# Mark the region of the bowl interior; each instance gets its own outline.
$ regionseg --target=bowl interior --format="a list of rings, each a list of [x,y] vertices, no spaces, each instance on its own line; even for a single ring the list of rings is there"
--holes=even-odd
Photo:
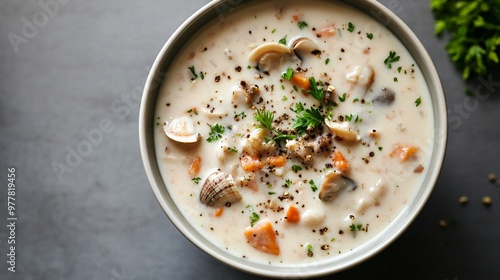
[[[161,83],[168,73],[169,66],[174,56],[182,46],[182,42],[186,41],[209,21],[222,17],[237,7],[247,5],[254,1],[212,1],[184,22],[163,47],[156,59],[147,80],[141,104],[139,123],[139,135],[142,158],[146,173],[152,189],[160,205],[175,226],[195,245],[210,255],[232,267],[255,274],[273,277],[308,277],[324,275],[346,269],[371,257],[388,245],[406,229],[424,205],[433,188],[440,171],[444,156],[446,143],[447,123],[446,105],[442,88],[437,72],[426,50],[411,30],[394,14],[378,2],[362,0],[350,1],[339,1],[344,2],[368,14],[375,20],[385,25],[399,39],[412,55],[422,72],[430,92],[434,117],[434,140],[432,146],[430,165],[423,184],[414,198],[396,219],[393,223],[375,238],[361,246],[356,250],[325,261],[304,265],[287,265],[272,267],[247,261],[232,255],[214,245],[194,229],[177,208],[164,183],[160,173],[155,153],[154,130],[155,107]]]

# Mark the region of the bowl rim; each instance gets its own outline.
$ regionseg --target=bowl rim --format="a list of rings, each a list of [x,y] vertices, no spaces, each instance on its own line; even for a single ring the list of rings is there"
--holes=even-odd
[[[413,57],[423,74],[433,102],[434,123],[435,131],[432,148],[431,163],[434,168],[429,168],[425,180],[412,205],[408,205],[391,225],[373,238],[380,241],[375,244],[371,241],[368,251],[357,256],[350,257],[352,252],[345,254],[343,258],[333,259],[348,259],[343,262],[333,266],[329,260],[323,261],[316,265],[309,265],[290,270],[289,268],[284,270],[257,264],[232,256],[228,253],[215,247],[205,239],[185,220],[169,197],[159,170],[157,163],[154,145],[154,110],[159,92],[159,88],[164,77],[168,72],[163,71],[171,61],[169,54],[178,51],[174,45],[178,42],[191,37],[190,31],[206,18],[214,19],[232,8],[241,6],[245,3],[256,2],[261,0],[240,0],[236,1],[232,0],[216,0],[208,3],[193,14],[179,26],[163,46],[155,59],[146,81],[141,102],[139,116],[139,141],[141,156],[145,172],[152,191],[157,201],[167,216],[174,225],[187,239],[204,252],[225,264],[242,271],[257,275],[278,278],[305,278],[322,276],[342,271],[365,261],[374,256],[387,247],[403,233],[418,215],[428,199],[436,183],[443,164],[447,142],[447,113],[445,96],[438,73],[431,59],[424,46],[410,28],[396,15],[382,4],[374,0],[321,0],[328,2],[341,2],[367,14],[383,25],[397,37]],[[385,231],[391,231],[387,237],[379,238]],[[363,249],[364,243],[359,251]]]

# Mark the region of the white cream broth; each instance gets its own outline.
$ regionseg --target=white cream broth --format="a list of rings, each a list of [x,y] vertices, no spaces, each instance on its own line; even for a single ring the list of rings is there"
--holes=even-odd
[[[187,43],[175,58],[162,85],[156,108],[155,140],[158,163],[168,191],[184,216],[202,235],[230,253],[255,262],[275,265],[313,262],[349,253],[379,234],[391,223],[412,199],[424,179],[433,143],[433,118],[428,89],[419,68],[403,45],[383,26],[365,14],[339,3],[315,1],[287,1],[261,2],[233,12],[210,23]],[[248,60],[253,50],[265,43],[277,43],[285,37],[287,46],[297,37],[310,38],[319,51],[302,53],[300,60],[294,52],[280,56],[273,68],[264,71],[262,64]],[[232,177],[242,200],[215,207],[200,203],[200,192],[209,175],[218,170]],[[193,123],[196,143],[178,143],[165,136],[163,125],[184,117]],[[272,226],[274,239],[280,252],[259,248],[261,239],[248,239],[244,232],[252,226],[258,228],[268,221]],[[320,124],[301,135],[292,126],[302,116],[296,107],[299,102],[306,109],[317,109],[320,115]],[[328,96],[320,102],[294,81],[281,77],[290,67],[289,74],[315,78],[318,90]],[[262,127],[255,118],[258,112],[273,112],[272,132]],[[298,210],[300,221],[293,223],[285,218],[291,204]],[[208,141],[216,124],[224,128],[220,138]],[[265,163],[273,156],[281,156],[285,163],[276,167]],[[394,101],[389,94],[383,102],[374,100],[380,93],[394,91]],[[327,191],[328,173],[336,178],[338,184]],[[349,126],[350,130],[331,130],[327,124]],[[342,153],[349,166],[333,158],[333,153]],[[246,166],[242,163],[242,158],[253,158],[258,164]],[[197,157],[201,160],[198,173],[190,167]],[[391,52],[395,52],[391,68],[384,62]],[[328,199],[319,199],[324,184]],[[288,135],[288,139],[275,139],[278,134]],[[254,84],[260,89],[247,94],[244,88],[251,92]],[[332,25],[334,34],[324,29]],[[370,79],[370,68],[375,75]]]

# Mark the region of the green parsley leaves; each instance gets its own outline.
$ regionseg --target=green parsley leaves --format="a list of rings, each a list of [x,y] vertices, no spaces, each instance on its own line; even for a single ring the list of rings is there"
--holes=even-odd
[[[418,97],[415,101],[416,107],[418,107],[421,103],[422,102],[421,97]]]
[[[346,29],[350,32],[354,32],[355,28],[354,24],[351,22],[349,22],[348,25],[348,29]]]
[[[287,37],[286,35],[285,37],[284,37],[279,40],[279,44],[281,44],[286,45],[287,43],[287,39],[286,41]]]
[[[295,110],[291,110],[297,114],[297,118],[294,121],[292,128],[296,130],[299,135],[306,133],[309,129],[313,129],[317,126],[324,121],[324,117],[319,110],[319,109],[312,107],[308,109],[305,109],[302,103],[298,102],[296,105]]]
[[[492,66],[499,63],[500,45],[500,1],[468,0],[457,1],[441,0],[430,0],[431,8],[434,13],[436,19],[435,26],[435,34],[440,35],[446,31],[451,35],[446,48],[450,58],[455,63],[456,67],[462,71],[462,77],[466,80],[473,76],[487,74]]]
[[[318,188],[313,180],[310,180],[309,183],[311,187],[311,189],[314,193],[315,192],[319,189]]]
[[[257,110],[256,114],[254,117],[255,120],[259,122],[259,127],[273,132],[278,135],[272,138],[275,142],[282,139],[295,139],[296,137],[297,136],[285,134],[277,130],[272,127],[272,124],[274,120],[274,115],[271,111],[265,110],[259,111],[261,110]]]
[[[300,21],[299,23],[298,21],[298,26],[301,30],[309,26],[308,25],[305,21]]]
[[[294,73],[293,69],[289,68],[288,68],[286,72],[283,72],[281,77],[287,80],[289,80],[293,77]]]
[[[222,125],[215,123],[217,124],[215,124],[211,126],[210,127],[209,137],[207,138],[207,142],[213,142],[221,139],[222,137],[222,135],[225,131],[225,127]]]
[[[395,51],[391,51],[390,50],[389,55],[384,61],[384,64],[388,67],[386,68],[392,69],[392,63],[394,63],[400,60],[400,56],[396,56],[396,52]]]
[[[306,92],[313,97],[321,103],[322,103],[325,95],[322,85],[321,80],[318,88],[318,84],[316,81],[314,77],[310,77],[309,82],[310,80],[310,87],[311,89]]]

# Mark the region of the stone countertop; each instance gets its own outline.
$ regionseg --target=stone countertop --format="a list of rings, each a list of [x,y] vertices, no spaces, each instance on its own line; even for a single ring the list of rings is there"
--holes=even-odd
[[[3,174],[0,186],[0,222],[7,225],[7,168],[16,168],[16,273],[7,272],[7,258],[10,232],[5,225],[0,228],[0,279],[114,279],[259,279],[220,263],[199,250],[183,237],[162,212],[149,187],[139,153],[137,124],[140,99],[147,74],[158,52],[168,38],[187,17],[209,0],[172,1],[149,0],[141,1],[25,0],[27,1],[0,1],[0,169]],[[500,187],[487,182],[488,173],[496,173],[500,178],[500,76],[498,71],[473,80],[468,85],[476,95],[471,98],[464,94],[465,84],[444,50],[446,41],[433,35],[434,20],[427,1],[380,0],[401,17],[413,30],[428,50],[441,76],[447,99],[450,121],[448,148],[442,172],[430,199],[417,218],[402,236],[381,253],[360,265],[324,279],[369,279],[374,278],[425,279],[489,279],[500,276]],[[485,207],[480,200],[489,195],[493,201],[491,207]],[[463,207],[457,200],[464,195],[469,196],[469,203]],[[440,219],[449,222],[446,230],[439,226]]]

